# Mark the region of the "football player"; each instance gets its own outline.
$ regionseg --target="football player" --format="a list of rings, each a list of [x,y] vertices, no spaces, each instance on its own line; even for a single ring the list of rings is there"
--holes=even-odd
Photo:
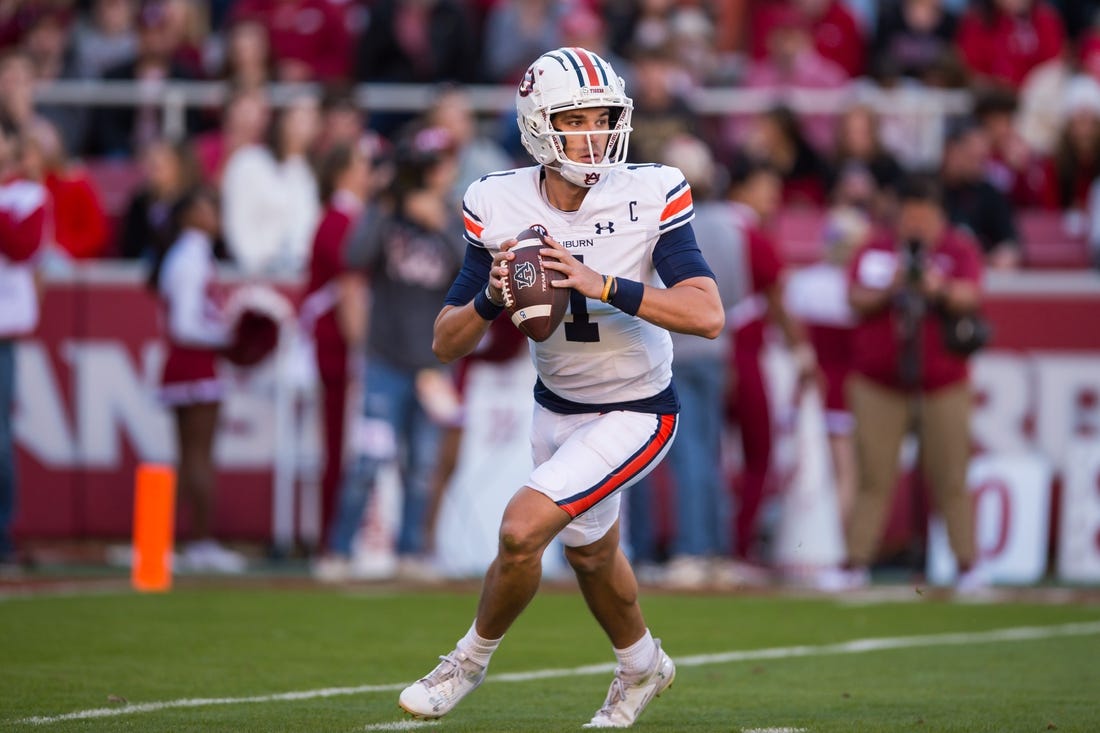
[[[676,667],[647,628],[638,601],[638,587],[632,568],[619,546],[620,491],[646,475],[663,458],[675,434],[679,404],[671,380],[671,330],[715,338],[724,327],[724,313],[713,276],[696,243],[690,222],[694,215],[690,188],[679,170],[654,164],[626,165],[632,106],[621,79],[604,59],[582,48],[564,48],[541,55],[527,70],[516,94],[518,121],[523,143],[536,166],[488,174],[468,187],[463,204],[468,245],[465,262],[435,323],[433,350],[446,363],[472,351],[503,308],[502,287],[518,232],[539,224],[550,234],[543,252],[547,267],[565,275],[553,285],[571,289],[569,314],[550,338],[531,347],[537,374],[531,441],[535,470],[506,507],[500,528],[498,555],[487,571],[476,617],[467,634],[432,672],[400,693],[400,705],[416,717],[440,718],[483,681],[490,658],[506,631],[534,596],[540,581],[542,552],[558,536],[590,610],[610,639],[619,664],[605,701],[586,727],[629,727],[652,699],[672,683]]]

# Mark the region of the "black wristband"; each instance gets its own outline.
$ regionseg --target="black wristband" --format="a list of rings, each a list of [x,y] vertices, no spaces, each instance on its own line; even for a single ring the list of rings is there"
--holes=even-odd
[[[641,304],[645,287],[643,283],[623,278],[616,278],[615,291],[610,295],[608,302],[629,315],[636,316]]]
[[[494,321],[506,308],[502,305],[497,305],[491,301],[488,295],[488,286],[482,290],[473,298],[473,303],[475,310],[481,318],[487,321]]]

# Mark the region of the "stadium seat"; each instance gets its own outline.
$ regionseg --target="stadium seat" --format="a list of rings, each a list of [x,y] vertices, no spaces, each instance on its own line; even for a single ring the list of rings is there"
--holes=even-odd
[[[1019,213],[1017,221],[1023,243],[1024,265],[1029,268],[1085,268],[1089,266],[1088,242],[1085,235],[1067,231],[1067,217],[1063,212],[1034,210]]]

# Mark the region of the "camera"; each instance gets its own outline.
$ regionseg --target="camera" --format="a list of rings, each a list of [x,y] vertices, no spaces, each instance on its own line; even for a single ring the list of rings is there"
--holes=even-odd
[[[906,283],[910,285],[919,285],[923,278],[924,270],[924,256],[922,243],[919,239],[911,238],[905,242],[905,250],[906,255],[905,264],[905,275]]]

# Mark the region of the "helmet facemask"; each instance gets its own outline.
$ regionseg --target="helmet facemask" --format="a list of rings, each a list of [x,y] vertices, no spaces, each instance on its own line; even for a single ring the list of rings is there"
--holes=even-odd
[[[578,186],[591,187],[602,178],[602,173],[625,162],[628,154],[632,100],[623,93],[622,79],[616,76],[610,66],[596,55],[581,49],[562,49],[539,57],[527,72],[517,95],[518,122],[524,146],[538,163],[559,171],[565,179]],[[607,130],[556,130],[552,120],[557,114],[571,110],[606,108],[610,114]],[[565,139],[583,135],[587,140],[589,161],[599,158],[597,162],[578,162],[567,158]],[[588,77],[575,64],[573,69],[566,62],[578,58],[587,60]]]

